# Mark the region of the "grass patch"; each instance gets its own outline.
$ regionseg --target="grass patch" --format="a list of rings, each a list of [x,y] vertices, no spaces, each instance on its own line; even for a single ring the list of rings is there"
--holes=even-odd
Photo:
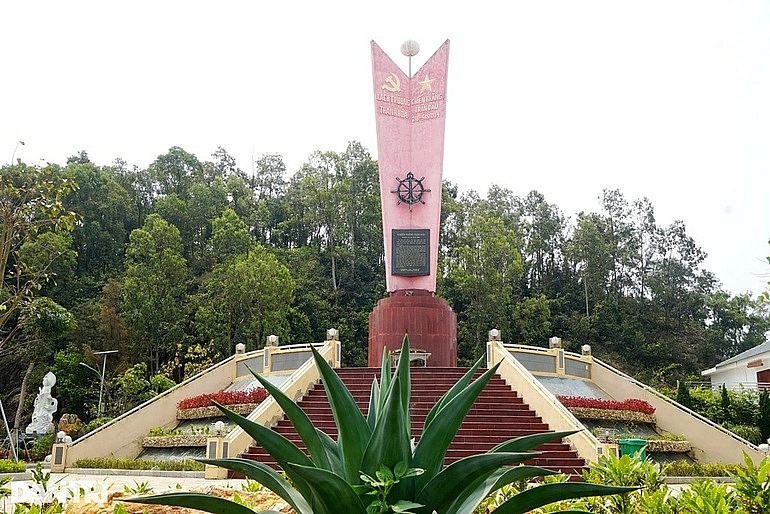
[[[79,468],[112,469],[141,470],[182,471],[203,471],[204,467],[203,463],[191,459],[177,460],[157,460],[141,459],[119,458],[111,458],[78,459],[72,467]]]

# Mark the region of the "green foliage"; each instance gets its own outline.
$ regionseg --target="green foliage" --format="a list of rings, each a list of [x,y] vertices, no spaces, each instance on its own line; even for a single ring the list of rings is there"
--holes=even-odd
[[[113,419],[112,417],[108,416],[102,416],[93,419],[87,423],[83,427],[83,433],[88,433],[107,423]]]
[[[243,172],[221,147],[206,161],[174,146],[143,170],[120,161],[99,167],[82,155],[68,161],[66,167],[13,165],[0,168],[0,197],[11,202],[3,205],[3,234],[13,234],[11,251],[0,247],[0,264],[22,263],[22,277],[3,272],[4,288],[0,288],[0,392],[16,391],[21,381],[19,348],[26,345],[38,360],[38,368],[53,366],[57,351],[81,353],[83,340],[96,349],[120,349],[119,360],[107,367],[110,375],[145,361],[150,378],[161,372],[177,382],[225,356],[242,340],[254,349],[272,332],[285,343],[320,341],[329,327],[340,329],[344,366],[367,364],[368,314],[385,293],[377,162],[355,141],[342,152],[314,152],[290,178],[280,155],[262,155]],[[733,296],[719,289],[719,280],[702,267],[703,255],[681,222],[660,226],[648,199],[626,199],[619,190],[603,190],[597,203],[570,220],[536,190],[521,194],[493,185],[486,191],[460,191],[456,184],[443,183],[438,291],[458,315],[458,362],[468,366],[482,353],[488,329],[499,328],[506,342],[546,345],[547,336],[560,335],[569,350],[589,342],[595,355],[642,380],[674,384],[763,341],[769,325],[770,308],[746,294]],[[250,266],[230,268],[236,260],[247,260],[255,242],[290,271],[277,275],[294,293],[265,308],[256,298],[221,280],[233,271],[255,284]],[[76,317],[76,328],[47,343],[43,352],[24,342],[18,316],[33,297],[49,297]],[[61,408],[87,419],[99,385],[69,360],[56,362]],[[731,409],[726,413],[718,404],[705,416],[720,423],[763,426],[728,390]],[[105,392],[116,415],[130,406],[110,395],[111,379]],[[259,284],[272,291],[275,281],[268,268]],[[770,436],[770,429],[762,429],[762,441]]]
[[[0,459],[0,473],[15,473],[24,472],[26,469],[26,465],[23,461],[19,460],[7,459]]]
[[[199,328],[199,333],[214,342],[218,355],[232,355],[237,343],[245,343],[249,350],[255,349],[253,341],[264,341],[269,334],[287,336],[288,324],[287,319],[294,292],[295,284],[287,267],[278,261],[270,251],[261,245],[255,245],[247,253],[230,256],[224,263],[215,266],[211,274],[204,282],[204,294],[199,299],[199,306],[196,313],[196,324]]]
[[[98,458],[80,459],[74,462],[73,468],[107,469],[146,470],[157,469],[163,471],[203,471],[204,465],[197,461],[189,459],[170,459],[156,460],[106,457],[104,458]]]
[[[112,412],[112,414],[117,415],[138,405],[154,397],[157,393],[152,387],[152,385],[147,378],[147,364],[141,361],[125,371],[113,379],[114,390],[112,392],[114,404],[120,407],[117,412]]]
[[[743,507],[748,514],[764,514],[770,511],[770,458],[765,457],[758,465],[755,465],[748,455],[744,452],[744,459],[745,467],[739,469],[732,475],[735,480],[734,490],[740,495],[740,501]]]
[[[264,486],[260,483],[254,480],[246,479],[245,483],[241,485],[241,490],[245,492],[257,493],[263,490]]]
[[[680,404],[688,408],[692,408],[692,400],[689,389],[684,380],[677,381],[676,401]]]
[[[47,455],[51,454],[52,448],[55,441],[55,433],[49,433],[37,437],[29,450],[29,458],[34,461],[42,461]]]
[[[413,444],[410,434],[409,402],[411,389],[408,359],[402,359],[391,377],[389,355],[383,359],[381,383],[374,381],[367,418],[359,409],[350,393],[327,362],[313,349],[314,358],[328,395],[338,430],[338,440],[334,441],[314,427],[300,407],[267,380],[255,375],[282,408],[307,447],[309,456],[279,434],[221,407],[222,411],[270,453],[287,475],[288,480],[264,464],[241,459],[205,459],[206,463],[225,467],[258,481],[288,502],[298,514],[328,514],[342,512],[360,514],[398,509],[402,512],[470,514],[486,496],[503,486],[517,480],[553,474],[545,469],[522,465],[511,467],[538,454],[528,451],[548,441],[560,439],[570,433],[544,433],[512,439],[485,453],[464,458],[444,468],[443,463],[447,449],[467,413],[498,367],[492,367],[475,380],[470,381],[481,364],[481,359],[436,403],[427,416],[421,437]],[[519,493],[498,507],[499,514],[522,513],[563,499],[626,492],[633,488],[570,482],[543,485]],[[199,493],[172,493],[136,499],[137,502],[193,507],[211,512],[244,512],[239,505]],[[401,354],[409,354],[408,341],[405,337]],[[377,498],[371,502],[370,492]]]
[[[153,488],[148,481],[144,481],[140,483],[134,480],[134,486],[124,485],[124,491],[126,494],[137,495],[145,495],[149,494],[153,492]]]
[[[749,425],[755,425],[758,418],[758,395],[755,391],[747,390],[735,390],[722,389],[715,391],[709,388],[698,387],[690,390],[690,394],[692,401],[692,409],[702,415],[720,424]],[[729,405],[728,412],[725,411],[724,405]]]
[[[131,335],[138,355],[143,356],[153,373],[159,369],[161,359],[173,348],[183,332],[178,323],[183,319],[182,300],[186,292],[187,264],[182,254],[183,245],[179,229],[156,214],[148,216],[142,228],[131,232],[126,253],[126,274],[123,284],[122,312],[126,321],[131,324]]]
[[[736,496],[727,484],[721,484],[708,480],[691,482],[690,486],[682,491],[677,499],[678,508],[683,512],[689,513],[730,514],[734,513],[739,507]]]
[[[0,269],[0,332],[16,313],[44,284],[55,277],[54,263],[66,253],[60,244],[63,240],[56,237],[73,229],[77,215],[65,208],[63,202],[65,197],[78,187],[70,177],[66,176],[55,166],[38,167],[25,165],[20,162],[0,169]],[[0,350],[6,340],[0,338]]]
[[[763,442],[761,434],[760,428],[756,426],[746,425],[741,425],[725,424],[726,428],[735,434],[750,442],[754,444],[759,444]]]
[[[424,470],[417,468],[408,468],[404,461],[397,463],[393,470],[382,464],[373,477],[363,472],[360,477],[363,484],[359,486],[354,486],[354,489],[365,494],[375,496],[374,500],[366,507],[366,514],[384,514],[392,512],[403,514],[414,514],[410,509],[422,507],[423,505],[403,500],[397,500],[395,504],[390,504],[388,498],[392,488],[403,480],[421,475]]]
[[[666,464],[665,471],[667,476],[696,477],[724,477],[735,473],[741,466],[735,465],[716,463],[702,463],[680,460]]]
[[[721,418],[723,422],[728,423],[732,421],[731,404],[729,395],[726,386],[723,384],[720,390],[720,400]]]
[[[74,329],[77,323],[74,315],[48,297],[40,297],[33,300],[27,305],[20,317],[19,324],[22,328],[33,333],[40,338],[55,338],[68,331]]]
[[[211,433],[211,428],[208,426],[199,427],[191,426],[187,429],[174,428],[154,427],[148,431],[148,436],[153,437],[184,435],[207,435]]]
[[[770,393],[766,390],[762,390],[759,395],[758,400],[758,406],[757,425],[760,431],[760,439],[763,441],[767,441],[770,436]]]
[[[586,482],[619,486],[633,486],[639,490],[626,494],[613,496],[605,498],[589,500],[590,504],[596,508],[609,506],[610,512],[624,514],[631,514],[637,511],[640,505],[644,504],[649,496],[665,488],[664,475],[660,465],[628,455],[617,457],[604,455],[599,457],[598,462],[594,464],[584,473],[583,477]]]
[[[11,489],[5,486],[11,481],[11,476],[0,476],[0,500],[9,497],[12,493]]]

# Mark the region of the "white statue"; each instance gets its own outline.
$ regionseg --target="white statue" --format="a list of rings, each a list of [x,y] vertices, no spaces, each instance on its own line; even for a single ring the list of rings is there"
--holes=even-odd
[[[32,418],[32,422],[25,428],[25,433],[29,435],[40,435],[53,432],[55,428],[53,421],[53,416],[57,409],[58,405],[58,400],[52,397],[51,391],[56,382],[56,376],[50,371],[43,377],[43,384],[34,402],[34,408]]]

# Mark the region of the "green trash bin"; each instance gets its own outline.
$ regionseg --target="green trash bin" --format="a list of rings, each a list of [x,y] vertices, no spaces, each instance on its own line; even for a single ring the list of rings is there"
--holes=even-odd
[[[646,460],[646,452],[647,440],[643,439],[620,439],[618,443],[621,455],[628,455],[632,456],[638,453],[640,460]]]

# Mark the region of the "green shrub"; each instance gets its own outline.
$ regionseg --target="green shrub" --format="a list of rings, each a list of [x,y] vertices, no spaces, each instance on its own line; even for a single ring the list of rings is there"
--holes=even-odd
[[[667,476],[698,477],[726,477],[738,471],[742,467],[738,465],[715,463],[704,463],[690,462],[682,460],[670,463],[665,466],[664,470]]]
[[[42,435],[36,438],[29,450],[29,458],[33,461],[43,461],[47,455],[51,454],[52,448],[56,437],[55,433],[51,433]]]
[[[203,463],[190,459],[174,459],[156,460],[106,457],[102,458],[80,459],[74,462],[73,467],[77,468],[110,469],[145,470],[155,469],[165,471],[202,471],[204,467]]]
[[[11,476],[0,476],[0,500],[5,498],[10,497],[12,492],[10,488],[5,485],[11,481]]]
[[[724,514],[735,514],[739,507],[738,499],[735,493],[725,484],[719,484],[711,480],[705,480],[692,482],[689,487],[682,490],[677,499],[678,512],[693,513]],[[763,513],[768,511],[760,511]]]
[[[26,464],[22,461],[18,461],[10,459],[0,459],[0,473],[15,473],[24,472],[26,469]]]
[[[739,494],[741,504],[748,514],[764,514],[770,512],[770,459],[766,457],[756,466],[747,454],[744,451],[744,457],[745,467],[739,469],[732,475],[735,480],[734,490]]]
[[[647,512],[640,507],[649,501],[648,497],[666,489],[664,473],[660,465],[647,460],[642,460],[633,456],[625,455],[619,457],[603,455],[583,475],[584,480],[589,483],[604,484],[616,486],[631,486],[637,490],[628,494],[618,495],[600,499],[590,499],[589,502],[596,512],[609,507],[609,511],[614,513],[629,514],[636,512]],[[659,502],[660,498],[656,496],[654,500]]]
[[[760,428],[756,426],[744,425],[732,425],[730,424],[725,427],[735,434],[750,442],[754,444],[759,444],[763,441],[762,438]]]
[[[445,455],[463,420],[498,366],[494,366],[472,381],[482,362],[481,358],[433,407],[426,418],[421,437],[413,444],[409,411],[411,389],[409,359],[401,359],[392,377],[389,354],[383,357],[381,381],[373,383],[367,418],[361,412],[347,388],[321,355],[310,347],[329,399],[338,432],[337,442],[314,427],[303,410],[266,379],[255,375],[281,407],[308,449],[309,456],[281,435],[220,406],[223,413],[242,428],[276,460],[288,479],[262,463],[243,459],[203,459],[205,463],[225,467],[258,481],[284,499],[299,514],[365,514],[394,512],[471,514],[481,501],[500,488],[517,480],[541,478],[554,472],[541,468],[518,464],[535,456],[530,449],[553,440],[559,440],[572,432],[534,434],[507,441],[486,453],[470,456],[444,467]],[[501,514],[527,512],[563,499],[628,492],[633,489],[578,482],[542,484],[515,494],[496,509]],[[238,504],[201,493],[179,492],[139,498],[130,501],[187,507],[223,514],[247,512]],[[409,348],[406,337],[400,354],[408,356]]]
[[[84,425],[82,429],[81,434],[87,434],[112,420],[113,418],[109,416],[102,416],[93,419]]]

